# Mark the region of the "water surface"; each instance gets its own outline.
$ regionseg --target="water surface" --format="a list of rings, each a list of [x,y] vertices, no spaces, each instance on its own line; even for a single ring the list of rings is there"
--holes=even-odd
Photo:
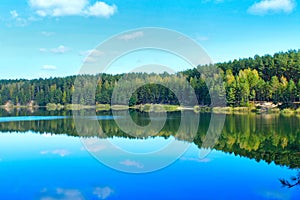
[[[133,137],[125,134],[116,124],[110,112],[98,112],[96,117],[106,135],[97,134],[89,137],[96,137],[102,140],[107,140],[129,152],[136,152],[145,153],[155,151],[157,147],[162,147],[173,140],[190,144],[190,148],[170,166],[154,172],[142,174],[133,174],[121,172],[110,168],[95,159],[92,154],[85,149],[75,127],[71,112],[53,112],[41,111],[33,112],[23,111],[7,113],[3,111],[0,120],[0,193],[1,199],[160,199],[300,199],[300,187],[287,188],[282,186],[278,179],[283,178],[288,179],[297,173],[300,163],[300,119],[295,117],[286,117],[275,115],[235,115],[227,116],[221,136],[209,155],[203,159],[199,159],[199,154],[210,119],[210,114],[201,114],[198,132],[196,138],[176,138],[172,133],[176,132],[180,123],[180,113],[170,113],[164,127],[157,136],[147,137]],[[145,125],[150,122],[147,114],[132,112],[132,117],[138,124]],[[142,168],[144,163],[129,162],[125,160],[122,164],[129,168]]]

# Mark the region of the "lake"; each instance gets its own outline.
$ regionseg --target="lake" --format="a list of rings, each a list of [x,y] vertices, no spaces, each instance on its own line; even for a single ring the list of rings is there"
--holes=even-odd
[[[61,199],[211,199],[300,199],[300,187],[296,186],[291,188],[283,187],[279,179],[289,180],[299,172],[300,162],[300,118],[269,114],[257,115],[253,114],[239,115],[220,115],[225,121],[220,135],[216,135],[212,148],[204,147],[211,117],[210,113],[178,112],[150,115],[152,121],[164,122],[159,132],[151,135],[142,131],[132,135],[127,132],[133,128],[125,116],[123,110],[112,113],[108,111],[101,111],[90,117],[88,113],[83,114],[81,119],[85,123],[84,130],[75,121],[71,111],[21,110],[14,110],[8,111],[0,110],[0,199],[40,199],[44,200]],[[130,111],[130,115],[133,121],[141,127],[146,127],[151,122],[148,113]],[[188,125],[182,129],[180,134],[175,134],[182,125],[183,118],[187,118],[186,123],[199,119],[195,133]],[[98,124],[100,128],[89,126],[89,122]],[[122,148],[123,155],[115,153]],[[171,146],[173,150],[162,152]],[[113,151],[107,147],[114,147]]]

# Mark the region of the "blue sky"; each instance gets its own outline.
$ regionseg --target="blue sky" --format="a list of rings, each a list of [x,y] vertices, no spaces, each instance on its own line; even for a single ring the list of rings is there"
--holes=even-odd
[[[237,58],[252,57],[256,54],[263,55],[267,53],[272,54],[279,51],[286,51],[290,49],[298,49],[300,45],[300,16],[299,7],[296,0],[159,0],[105,0],[101,1],[89,0],[1,0],[0,13],[0,51],[1,55],[0,64],[1,71],[0,78],[5,79],[51,77],[77,74],[88,52],[106,39],[118,33],[133,29],[145,27],[161,27],[176,30],[196,40],[207,52],[215,62],[228,61]],[[116,72],[125,72],[129,69],[120,65]],[[189,68],[185,66],[181,69]]]

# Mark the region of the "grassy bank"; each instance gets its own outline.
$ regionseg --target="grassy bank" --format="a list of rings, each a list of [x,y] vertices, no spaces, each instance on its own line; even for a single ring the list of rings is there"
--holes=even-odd
[[[137,105],[133,107],[132,108],[136,109],[142,112],[170,112],[179,111],[183,108],[178,105],[172,105],[156,104],[143,104],[141,105]]]
[[[129,107],[128,105],[116,105],[102,104],[92,105],[69,104],[63,105],[50,103],[45,106],[45,108],[50,111],[57,110],[73,110],[92,109],[96,109],[96,111],[119,110],[135,109],[141,112],[173,112],[187,110],[191,110],[197,113],[204,113],[227,114],[245,114],[252,113],[261,114],[265,113],[270,114],[280,114],[284,116],[300,116],[300,107],[297,109],[287,108],[281,109],[277,107],[269,108],[263,108],[259,106],[239,107],[214,107],[204,106],[184,107],[177,105],[155,104],[145,104],[137,105]],[[36,108],[43,108],[36,105],[17,105],[7,104],[0,107],[7,110],[25,108],[29,109]]]

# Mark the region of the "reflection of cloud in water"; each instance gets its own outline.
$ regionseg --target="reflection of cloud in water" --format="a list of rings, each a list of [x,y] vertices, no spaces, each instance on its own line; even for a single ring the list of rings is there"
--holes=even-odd
[[[66,189],[62,188],[50,189],[45,188],[41,190],[40,195],[40,200],[87,200],[87,198],[85,198],[83,194],[80,190],[76,189]],[[106,199],[111,196],[114,192],[114,190],[107,186],[103,187],[97,187],[93,189],[91,188],[89,196],[93,195],[96,196],[96,199]]]
[[[144,165],[136,161],[130,160],[123,160],[125,161],[121,161],[120,164],[130,167],[131,167],[141,168],[139,169],[144,168]]]
[[[285,192],[278,190],[265,190],[260,192],[260,196],[261,196],[267,199],[282,200],[286,200],[291,199],[290,197],[290,193],[286,192],[288,191],[286,189]]]
[[[45,155],[45,154],[49,154],[60,155],[62,157],[63,157],[70,154],[70,152],[68,150],[64,149],[58,149],[54,150],[45,150],[40,152],[40,154]]]
[[[85,199],[79,190],[73,189],[67,189],[57,188],[54,192],[52,191],[48,191],[47,189],[43,189],[42,194],[41,200],[83,200]]]
[[[106,145],[102,144],[100,140],[96,138],[87,138],[89,139],[84,139],[85,148],[90,152],[94,153],[98,152],[107,148]]]
[[[106,187],[100,188],[102,187],[99,187],[95,188],[95,189],[93,193],[95,195],[100,199],[105,199],[112,195],[114,192],[110,187]]]
[[[206,163],[211,162],[211,159],[207,158],[202,158],[204,159],[199,158],[189,157],[181,157],[180,160],[187,161],[193,161],[197,162]]]

